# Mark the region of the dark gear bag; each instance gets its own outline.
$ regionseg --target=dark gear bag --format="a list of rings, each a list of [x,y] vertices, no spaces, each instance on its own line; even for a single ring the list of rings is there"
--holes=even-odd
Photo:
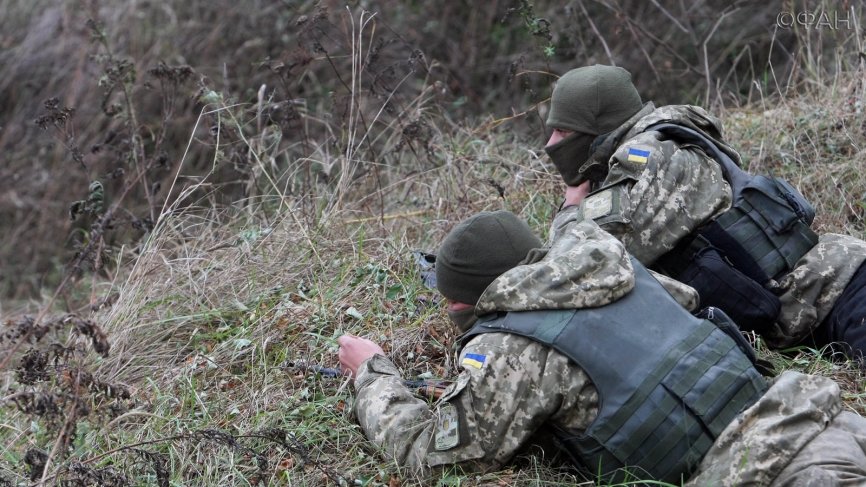
[[[706,135],[682,125],[663,123],[648,128],[680,142],[694,144],[718,162],[732,190],[732,207],[698,230],[694,236],[660,258],[658,264],[661,271],[697,289],[703,306],[714,306],[725,310],[742,329],[762,333],[776,321],[781,308],[780,300],[770,291],[775,288],[776,280],[794,268],[797,261],[818,242],[817,234],[809,228],[815,215],[813,207],[793,186],[779,178],[747,174]]]
[[[731,208],[716,219],[715,223],[743,247],[746,253],[756,262],[758,267],[768,279],[777,279],[793,269],[797,261],[818,242],[818,236],[810,227],[815,215],[814,209],[796,189],[783,179],[756,175],[739,192],[734,194],[738,196]]]
[[[802,256],[817,244],[818,236],[810,227],[815,215],[814,208],[791,184],[780,178],[749,174],[738,167],[735,162],[704,134],[680,125],[664,123],[651,126],[647,130],[657,131],[679,141],[696,145],[719,163],[726,179],[731,186],[733,197],[732,206],[701,232],[705,238],[730,258],[736,267],[763,286],[767,285],[771,279],[777,279],[791,270]]]
[[[661,271],[699,291],[701,307],[714,307],[725,311],[742,330],[761,332],[775,320],[781,310],[781,303],[777,297],[754,280],[734,267],[722,253],[699,234],[695,239],[681,246],[659,259],[656,265]]]

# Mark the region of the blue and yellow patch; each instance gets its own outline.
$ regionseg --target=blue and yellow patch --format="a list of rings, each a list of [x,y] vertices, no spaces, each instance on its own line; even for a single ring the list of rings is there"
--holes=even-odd
[[[467,353],[464,357],[461,363],[462,366],[468,366],[473,367],[477,369],[481,369],[484,364],[486,360],[486,356],[482,354],[477,354]]]
[[[627,159],[629,162],[640,163],[646,163],[650,155],[650,150],[643,150],[634,148],[630,148],[627,155]]]

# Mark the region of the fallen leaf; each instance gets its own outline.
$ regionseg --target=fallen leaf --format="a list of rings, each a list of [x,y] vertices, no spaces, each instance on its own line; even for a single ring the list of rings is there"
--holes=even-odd
[[[354,307],[349,307],[346,311],[347,315],[358,320],[362,320],[363,319],[363,315]]]
[[[287,471],[294,467],[294,457],[285,457],[278,463],[277,468],[277,472]]]

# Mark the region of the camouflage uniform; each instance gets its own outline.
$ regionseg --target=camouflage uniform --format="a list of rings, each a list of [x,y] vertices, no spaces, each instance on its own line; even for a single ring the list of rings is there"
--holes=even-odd
[[[496,468],[509,460],[543,424],[551,424],[568,430],[583,431],[595,419],[598,408],[597,391],[583,371],[562,354],[529,339],[510,334],[488,333],[471,339],[460,352],[461,374],[432,411],[426,401],[415,398],[402,384],[396,367],[384,357],[376,356],[362,364],[356,380],[356,412],[360,423],[369,438],[399,463],[418,467],[460,463],[474,469]],[[552,309],[600,306],[620,298],[634,287],[634,276],[630,260],[622,245],[591,221],[570,226],[549,250],[539,249],[530,253],[525,264],[515,267],[498,278],[484,292],[477,305],[478,313],[539,309],[539,302]],[[679,287],[682,294],[695,301],[694,290]],[[483,362],[466,360],[467,356],[484,358]]]
[[[866,419],[851,412],[840,412],[842,407],[838,385],[828,378],[791,372],[786,372],[778,378],[761,400],[745,411],[723,431],[704,458],[698,470],[686,485],[690,487],[705,487],[755,485],[760,486],[809,486],[864,485],[866,481]]]
[[[558,352],[529,339],[510,334],[488,333],[470,340],[461,351],[462,372],[432,412],[427,402],[416,398],[403,386],[397,368],[383,356],[377,356],[365,362],[359,370],[356,382],[356,410],[359,421],[367,436],[400,464],[432,466],[465,462],[476,469],[496,468],[509,460],[543,424],[552,424],[567,430],[582,431],[595,419],[598,407],[597,391],[583,371]],[[551,248],[533,250],[524,263],[503,274],[487,288],[477,304],[478,314],[496,311],[525,311],[539,309],[563,309],[602,306],[622,297],[634,287],[632,264],[622,244],[591,222],[572,224]],[[673,280],[662,282],[687,307],[696,305],[697,295],[694,290]],[[467,356],[485,356],[483,363],[464,361]]]
[[[356,381],[355,413],[368,438],[397,463],[417,468],[456,464],[470,470],[489,470],[502,466],[545,425],[576,433],[585,430],[596,418],[599,406],[597,390],[583,370],[560,353],[529,339],[510,334],[486,333],[471,339],[460,353],[461,374],[432,409],[427,401],[415,397],[402,383],[398,368],[380,354],[362,363]],[[560,228],[560,237],[548,251],[533,251],[526,263],[506,272],[486,289],[477,306],[484,311],[516,311],[536,309],[538,301],[553,308],[600,306],[616,300],[634,287],[634,277],[627,253],[619,242],[587,220]],[[824,379],[798,375],[795,381],[781,380],[767,393],[768,403],[762,398],[726,429],[711,452],[730,468],[768,463],[785,468],[797,452],[794,448],[827,434],[820,432],[838,411],[838,388]],[[791,449],[760,450],[762,456],[750,455],[751,442],[760,435],[779,435]],[[698,485],[710,485],[732,473],[705,457]],[[778,407],[779,401],[796,406],[794,418]],[[685,300],[694,300],[694,291],[677,285]],[[854,427],[866,432],[863,419],[857,416]],[[810,390],[817,390],[805,400],[792,401]],[[784,436],[771,427],[784,422]],[[856,442],[852,434],[839,430],[844,439]],[[767,428],[752,428],[766,416]],[[576,294],[584,296],[580,302],[573,301]],[[825,401],[811,400],[816,394]]]
[[[396,367],[380,354],[365,362],[359,370],[356,382],[356,412],[359,422],[367,437],[398,463],[414,467],[445,465],[459,463],[469,470],[487,470],[497,468],[507,462],[546,422],[581,431],[589,426],[597,414],[598,402],[597,392],[584,372],[562,355],[529,339],[509,334],[490,333],[472,340],[461,353],[461,364],[468,353],[487,357],[480,367],[464,365],[461,374],[432,410],[426,401],[417,398],[403,385]]]
[[[650,125],[662,122],[677,123],[706,133],[718,141],[721,149],[740,164],[739,156],[722,139],[720,122],[699,107],[681,105],[656,108],[648,102],[644,108],[618,128],[606,136],[590,157],[588,164],[609,166],[608,175],[598,190],[589,195],[581,205],[566,208],[555,217],[551,234],[552,241],[569,222],[591,218],[624,243],[629,252],[648,267],[682,240],[731,206],[731,190],[717,162],[695,146],[659,139],[659,132],[643,132]],[[793,345],[810,334],[831,311],[836,300],[866,257],[866,242],[846,235],[827,234],[820,237],[819,243],[799,260],[795,268],[780,280],[774,292],[780,297],[782,309],[776,323],[764,336],[770,345],[777,348]],[[645,158],[631,156],[636,152],[650,154]]]

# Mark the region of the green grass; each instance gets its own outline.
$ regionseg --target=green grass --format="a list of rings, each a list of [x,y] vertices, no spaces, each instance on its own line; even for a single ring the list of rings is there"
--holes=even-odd
[[[95,297],[117,295],[112,304],[91,313],[112,341],[111,355],[77,354],[47,381],[30,386],[16,385],[14,370],[4,371],[0,415],[0,479],[27,486],[29,471],[22,461],[30,448],[52,451],[64,419],[18,412],[8,400],[15,390],[53,391],[63,388],[65,371],[80,366],[102,380],[129,388],[128,399],[87,392],[89,412],[80,414],[69,451],[56,452],[49,470],[49,480],[104,477],[122,474],[135,485],[339,485],[398,486],[589,485],[571,471],[529,455],[520,456],[512,467],[480,475],[451,469],[414,473],[389,462],[366,440],[353,418],[351,384],[344,378],[321,377],[290,362],[336,366],[336,338],[345,333],[360,334],[379,342],[407,377],[446,377],[457,373],[451,344],[455,337],[436,293],[423,287],[411,255],[412,250],[433,251],[452,225],[479,210],[508,209],[521,215],[539,235],[545,236],[564,189],[539,149],[544,142],[519,136],[506,124],[459,125],[436,113],[421,96],[414,105],[431,128],[430,153],[404,151],[393,156],[390,164],[358,159],[338,165],[332,179],[289,171],[311,161],[284,160],[282,170],[255,157],[260,175],[254,196],[225,207],[209,205],[206,181],[185,196],[200,203],[188,208],[169,207],[148,239],[135,249],[118,249],[119,270],[76,287]],[[728,138],[753,171],[778,173],[797,185],[818,207],[817,229],[865,237],[866,185],[866,118],[860,72],[850,72],[786,98],[767,97],[750,106],[721,112]],[[866,414],[866,378],[852,363],[830,360],[810,349],[771,352],[755,339],[759,354],[780,370],[791,369],[831,376],[841,383],[847,408]],[[371,138],[396,152],[401,126],[384,123],[371,129]],[[84,340],[55,329],[49,339],[88,351]],[[316,152],[317,162],[338,163],[343,155]],[[227,107],[218,108],[238,127],[246,124]],[[362,174],[338,170],[361,165],[371,168]],[[354,127],[333,128],[342,140]],[[266,139],[263,133],[261,139],[245,139],[248,149]],[[287,189],[301,186],[310,183],[306,194]]]

